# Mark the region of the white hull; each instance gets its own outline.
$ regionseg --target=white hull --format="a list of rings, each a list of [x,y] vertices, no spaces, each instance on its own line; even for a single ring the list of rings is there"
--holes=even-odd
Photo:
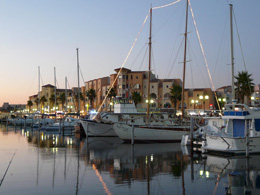
[[[23,124],[28,125],[33,125],[33,123],[37,120],[29,119],[25,119],[27,120],[23,119],[19,118],[20,119],[8,119],[8,123],[12,125],[25,125]]]
[[[206,141],[202,147],[202,148],[207,150],[208,151],[212,151],[228,153],[232,153],[241,154],[246,153],[246,138],[232,137],[224,137],[211,135],[207,135],[206,140]],[[260,137],[249,137],[249,153],[259,153],[260,151]]]
[[[114,124],[106,123],[99,123],[95,121],[91,120],[80,120],[80,122],[82,125],[85,132],[87,136],[100,137],[117,137],[117,135],[114,130],[113,125]]]
[[[179,142],[182,140],[182,136],[188,134],[188,131],[185,131],[185,128],[181,126],[177,126],[173,127],[174,126],[166,127],[158,126],[144,127],[140,126],[138,127],[134,127],[134,140],[137,141],[144,141],[165,142]],[[127,124],[115,123],[114,126],[115,131],[117,134],[122,140],[129,141],[132,139],[132,126]]]

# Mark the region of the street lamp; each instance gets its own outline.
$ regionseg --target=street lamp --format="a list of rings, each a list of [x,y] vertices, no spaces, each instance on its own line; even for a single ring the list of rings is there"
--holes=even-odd
[[[195,105],[199,104],[198,103],[198,100],[193,100],[192,98],[191,102],[193,105],[194,113],[195,111]]]
[[[113,106],[113,102],[110,102],[110,113],[111,111],[111,106]]]
[[[226,98],[218,98],[218,102],[219,101],[221,105],[220,105],[224,111],[224,108],[223,104],[225,104],[226,100]]]
[[[254,100],[255,100],[254,96],[251,96],[251,105],[255,106],[254,105]],[[253,101],[253,105],[252,103]]]
[[[209,96],[208,95],[202,96],[204,95],[200,95],[199,98],[199,99],[203,101],[203,107],[205,113],[205,101],[209,99]]]

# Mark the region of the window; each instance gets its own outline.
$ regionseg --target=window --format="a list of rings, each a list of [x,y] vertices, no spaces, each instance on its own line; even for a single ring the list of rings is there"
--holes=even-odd
[[[133,75],[131,75],[131,81],[133,79]]]
[[[153,88],[154,88],[153,84],[152,87]]]
[[[166,88],[168,88],[168,85],[166,85]]]
[[[125,85],[123,85],[122,88],[125,89]]]
[[[128,84],[126,84],[126,88],[128,88]]]
[[[128,75],[126,75],[126,80],[128,80]]]
[[[138,76],[136,76],[136,79],[138,79]]]
[[[125,75],[123,75],[123,79],[125,79]]]

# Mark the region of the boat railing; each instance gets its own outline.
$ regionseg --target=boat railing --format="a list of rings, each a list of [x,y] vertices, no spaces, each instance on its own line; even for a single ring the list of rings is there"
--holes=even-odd
[[[248,106],[244,104],[226,104],[225,107],[224,115],[227,116],[246,116],[251,115],[257,113],[257,110],[252,109]]]

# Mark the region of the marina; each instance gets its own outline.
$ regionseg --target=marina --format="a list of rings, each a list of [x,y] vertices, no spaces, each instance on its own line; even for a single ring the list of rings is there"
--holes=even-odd
[[[74,2],[64,1],[61,7],[57,2],[46,1],[28,6],[26,3],[17,5],[19,9],[12,11],[13,3],[7,2],[2,6],[7,10],[1,18],[7,18],[3,23],[3,54],[0,59],[3,66],[1,81],[0,115],[0,195],[53,194],[176,194],[209,195],[224,194],[229,195],[260,194],[260,88],[258,60],[260,48],[258,36],[259,27],[250,21],[258,15],[259,2],[253,0],[252,3],[236,2],[233,10],[233,1],[179,0],[154,2],[142,1],[133,0],[128,2],[112,1],[108,3],[87,2],[83,1]],[[33,73],[37,66],[37,76]]]
[[[66,137],[36,132],[2,125],[0,128],[0,143],[1,147],[0,154],[1,158],[0,169],[1,179],[0,194],[84,194],[88,193],[93,194],[192,194],[224,194],[232,191],[233,193],[241,190],[248,193],[255,194],[259,193],[258,174],[259,170],[258,163],[259,156],[255,155],[250,157],[247,165],[247,159],[242,157],[228,159],[224,157],[202,155],[198,153],[191,154],[189,148],[183,147],[178,143],[162,143],[140,144],[124,144],[118,137],[111,137],[80,139],[73,136]]]

